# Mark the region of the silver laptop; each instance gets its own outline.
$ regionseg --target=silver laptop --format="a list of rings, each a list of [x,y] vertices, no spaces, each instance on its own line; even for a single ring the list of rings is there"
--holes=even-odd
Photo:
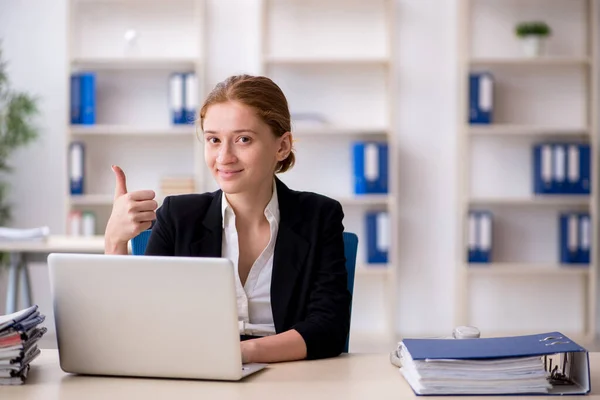
[[[50,280],[61,368],[68,373],[104,375],[221,380],[238,380],[265,367],[266,364],[242,364],[233,267],[229,260],[222,258],[202,258],[106,255],[94,254],[53,254],[48,257]]]

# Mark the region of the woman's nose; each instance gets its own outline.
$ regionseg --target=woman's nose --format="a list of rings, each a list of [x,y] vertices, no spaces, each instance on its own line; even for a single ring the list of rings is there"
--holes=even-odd
[[[224,144],[220,146],[217,158],[217,162],[221,164],[231,163],[236,161],[236,159],[232,146],[226,143],[222,143]]]

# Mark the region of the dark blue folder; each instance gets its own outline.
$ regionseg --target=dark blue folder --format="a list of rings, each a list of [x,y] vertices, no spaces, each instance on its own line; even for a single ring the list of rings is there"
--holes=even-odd
[[[519,336],[490,338],[468,339],[407,339],[403,340],[404,345],[410,353],[414,360],[437,359],[487,359],[513,357],[539,356],[563,352],[587,352],[584,348],[574,342],[564,335],[558,332],[551,332],[542,334]],[[562,338],[555,340],[541,340],[549,337]],[[555,343],[553,346],[548,343]]]
[[[570,353],[573,357],[571,368],[571,377],[575,385],[554,385],[549,394],[553,395],[574,394],[586,394],[590,392],[591,386],[588,351],[560,332],[549,332],[540,334],[506,337],[470,339],[404,339],[402,343],[414,361],[450,359],[459,360],[482,360],[551,355],[562,353]]]

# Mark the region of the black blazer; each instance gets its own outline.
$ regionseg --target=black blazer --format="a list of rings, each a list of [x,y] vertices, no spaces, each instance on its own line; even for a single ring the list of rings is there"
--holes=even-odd
[[[290,190],[283,182],[275,178],[280,212],[280,222],[275,246],[271,286],[271,304],[276,334],[295,328],[303,338],[307,347],[307,359],[314,359],[337,356],[343,351],[349,330],[351,296],[347,288],[347,272],[345,266],[342,219],[344,215],[340,203],[327,197],[313,193]],[[182,195],[167,197],[158,211],[145,254],[150,255],[200,257],[222,257],[222,219],[221,204],[222,190],[210,193]]]

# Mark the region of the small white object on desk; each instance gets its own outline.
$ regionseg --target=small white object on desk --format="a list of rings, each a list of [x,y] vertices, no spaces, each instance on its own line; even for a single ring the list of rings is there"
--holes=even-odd
[[[458,339],[471,339],[480,338],[480,332],[478,328],[471,326],[459,326],[454,329],[452,334],[453,338]]]

